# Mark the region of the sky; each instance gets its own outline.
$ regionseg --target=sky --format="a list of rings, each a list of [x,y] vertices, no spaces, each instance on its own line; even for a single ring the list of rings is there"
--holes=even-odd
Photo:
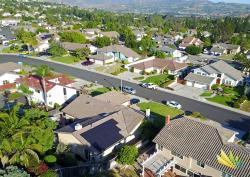
[[[212,0],[210,1],[217,2],[230,2],[239,3],[243,3],[250,4],[250,0]]]

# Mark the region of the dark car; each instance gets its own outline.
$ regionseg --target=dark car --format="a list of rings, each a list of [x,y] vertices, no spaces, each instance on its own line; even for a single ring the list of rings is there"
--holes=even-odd
[[[86,61],[82,63],[83,66],[87,66],[92,65],[95,63],[90,61]]]
[[[131,105],[140,103],[140,99],[136,98],[132,98],[130,101],[130,103]]]

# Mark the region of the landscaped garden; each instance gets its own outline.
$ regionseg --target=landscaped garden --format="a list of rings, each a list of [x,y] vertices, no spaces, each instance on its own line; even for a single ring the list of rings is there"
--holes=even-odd
[[[199,96],[204,97],[209,97],[213,95],[213,92],[211,91],[206,91],[204,92]]]
[[[142,82],[147,83],[152,83],[157,85],[161,87],[168,87],[168,85],[174,82],[175,78],[175,76],[166,74],[159,74],[161,75],[157,75],[151,76],[142,81]]]
[[[50,59],[54,61],[61,62],[67,64],[73,64],[80,61],[80,59],[74,56],[68,55],[70,56],[55,57],[51,57]]]

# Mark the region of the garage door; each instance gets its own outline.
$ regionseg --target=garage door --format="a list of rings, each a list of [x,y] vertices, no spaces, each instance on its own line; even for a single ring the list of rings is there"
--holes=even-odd
[[[196,83],[195,82],[194,87],[204,89],[208,89],[208,85],[206,84]]]

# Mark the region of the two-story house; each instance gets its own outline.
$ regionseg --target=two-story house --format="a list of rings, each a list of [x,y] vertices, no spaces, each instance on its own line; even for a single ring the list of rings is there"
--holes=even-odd
[[[35,102],[36,103],[44,104],[45,102],[45,94],[46,96],[47,103],[49,107],[54,107],[55,105],[56,104],[63,105],[65,102],[73,100],[77,95],[77,89],[76,89],[71,85],[76,81],[70,80],[67,76],[63,75],[54,76],[53,78],[46,78],[45,81],[45,85],[46,95],[43,90],[42,81],[40,77],[33,75],[31,76],[23,77],[16,80],[17,84],[16,85],[17,88],[22,84],[29,88],[30,91],[32,91],[32,95],[30,97],[31,101]]]
[[[199,39],[194,37],[189,36],[189,37],[184,38],[179,46],[179,49],[184,50],[186,49],[186,47],[194,45],[195,46],[197,46],[202,47],[203,43],[204,42]]]
[[[103,55],[110,56],[115,60],[125,61],[132,62],[140,59],[140,55],[136,53],[136,52],[131,49],[126,47],[127,46],[119,45],[112,45],[104,47],[96,50],[98,55]]]
[[[238,144],[235,140],[237,132],[235,132],[223,127],[207,121],[205,122],[200,120],[183,117],[172,120],[167,119],[166,124],[154,139],[153,141],[156,145],[156,152],[143,162],[142,161],[143,170],[142,177],[160,177],[164,175],[174,177],[182,176],[183,177],[250,177],[250,150]],[[231,150],[233,156],[238,158],[242,165],[231,168],[220,162],[218,156],[220,156],[222,151],[229,155]]]
[[[193,73],[189,73],[185,78],[186,82],[186,85],[198,88],[207,89],[211,89],[211,86],[215,84],[219,84],[219,85],[223,84],[231,86],[236,86],[242,84],[243,79],[242,74],[242,72],[236,69],[227,63],[221,60],[216,62],[193,70]]]

